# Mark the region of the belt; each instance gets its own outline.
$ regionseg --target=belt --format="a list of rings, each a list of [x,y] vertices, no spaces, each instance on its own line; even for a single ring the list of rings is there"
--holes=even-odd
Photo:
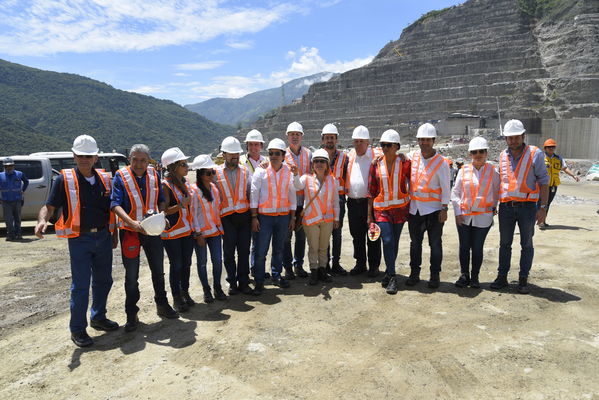
[[[94,233],[102,231],[107,228],[104,226],[103,227],[89,228],[82,228],[80,229],[80,233]]]
[[[518,207],[535,206],[536,204],[536,202],[526,201],[510,201],[506,202],[502,202],[501,204],[504,205],[511,207]]]

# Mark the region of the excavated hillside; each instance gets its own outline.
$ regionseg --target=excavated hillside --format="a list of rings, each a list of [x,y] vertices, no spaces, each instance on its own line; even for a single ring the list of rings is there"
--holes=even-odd
[[[454,113],[476,115],[497,125],[498,104],[503,118],[519,118],[526,121],[533,133],[540,133],[543,120],[599,117],[599,0],[554,0],[542,15],[530,15],[524,6],[525,0],[470,0],[460,5],[426,14],[403,31],[399,40],[388,43],[370,64],[343,74],[327,82],[314,84],[299,104],[282,107],[274,116],[258,121],[257,127],[269,136],[281,136],[287,124],[295,120],[301,122],[307,131],[307,139],[317,140],[320,128],[329,122],[337,122],[341,131],[348,133],[359,124],[367,125],[375,138],[388,128],[398,129],[402,134],[414,132],[414,126],[425,120],[444,120]]]

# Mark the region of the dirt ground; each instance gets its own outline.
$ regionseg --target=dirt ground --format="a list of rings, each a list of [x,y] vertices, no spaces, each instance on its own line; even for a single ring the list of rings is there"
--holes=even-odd
[[[481,290],[455,288],[453,283],[458,276],[457,235],[453,222],[445,225],[442,282],[440,290],[430,291],[424,282],[412,289],[402,285],[409,270],[409,237],[406,226],[402,234],[398,263],[402,281],[398,295],[388,296],[379,284],[380,277],[338,277],[331,285],[311,287],[303,279],[293,281],[291,289],[283,290],[269,286],[262,297],[235,296],[224,302],[196,305],[179,320],[162,320],[155,314],[149,271],[144,261],[141,274],[142,293],[140,318],[143,323],[136,333],[115,332],[105,333],[88,330],[96,342],[90,349],[77,349],[68,338],[68,292],[70,277],[66,242],[49,235],[43,240],[35,240],[29,227],[24,243],[5,242],[2,235],[0,258],[0,399],[371,399],[396,398],[417,399],[599,399],[599,234],[599,184],[568,182],[561,186],[548,218],[551,229],[535,232],[535,257],[531,275],[532,289],[530,295],[518,295],[513,284],[507,292],[490,291],[487,284],[495,278],[498,255],[498,228],[493,226],[486,243]],[[108,317],[125,324],[122,261],[115,251],[114,264],[114,285],[109,298]],[[347,269],[353,266],[351,237],[345,225],[342,263]],[[194,272],[191,295],[201,301],[201,286]],[[514,265],[520,252],[515,238]],[[517,279],[517,268],[510,273],[511,280]]]

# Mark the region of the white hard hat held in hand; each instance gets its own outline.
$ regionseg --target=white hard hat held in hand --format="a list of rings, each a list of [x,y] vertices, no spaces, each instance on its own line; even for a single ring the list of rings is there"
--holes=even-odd
[[[279,150],[286,151],[286,147],[285,143],[282,139],[276,138],[270,141],[268,145],[267,150],[275,149]]]
[[[359,139],[370,140],[369,131],[365,126],[361,125],[360,125],[355,128],[354,129],[352,135],[352,139]]]
[[[398,132],[392,129],[390,129],[385,131],[382,135],[380,139],[380,142],[389,143],[395,143],[400,144],[400,136]]]
[[[164,230],[166,226],[166,221],[165,217],[164,212],[161,212],[150,216],[141,221],[140,226],[145,230],[148,235],[153,236],[157,236],[161,234]]]
[[[161,158],[161,162],[164,167],[168,167],[168,165],[172,164],[178,161],[186,160],[190,157],[185,156],[183,152],[177,147],[167,149],[162,155]]]
[[[75,155],[96,155],[99,151],[97,144],[94,138],[88,135],[81,135],[74,139],[72,150]]]
[[[423,123],[418,129],[417,133],[416,138],[436,138],[437,136],[436,130],[434,126],[432,124],[428,123]]]
[[[324,126],[322,130],[321,135],[322,136],[326,134],[330,134],[339,135],[337,127],[334,124],[330,123]]]
[[[264,143],[263,136],[261,132],[255,129],[253,129],[247,133],[246,137],[244,142],[255,142]]]
[[[232,136],[228,136],[222,141],[221,146],[221,150],[222,152],[231,153],[242,153],[242,149],[239,140]]]
[[[512,119],[507,122],[503,130],[503,136],[514,136],[521,135],[525,133],[525,129],[522,122],[520,120]]]
[[[287,127],[286,133],[293,132],[299,132],[303,134],[304,133],[303,128],[301,124],[297,122],[291,122]]]

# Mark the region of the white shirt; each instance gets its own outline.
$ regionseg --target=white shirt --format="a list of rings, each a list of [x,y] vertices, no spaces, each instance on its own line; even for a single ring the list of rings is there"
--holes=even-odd
[[[443,162],[431,179],[429,186],[430,189],[436,189],[441,188],[442,191],[441,196],[441,204],[449,204],[451,195],[450,180],[450,171],[447,162]],[[434,204],[433,205],[417,200],[411,199],[409,213],[414,215],[418,212],[421,215],[427,215],[440,210],[441,208],[438,202],[429,202]],[[437,153],[436,153],[428,159],[426,159],[421,155],[421,161],[418,172],[420,173],[425,169],[429,162]],[[412,160],[413,153],[407,156]]]
[[[258,167],[252,177],[250,201],[250,208],[258,208],[260,204],[264,203],[270,195],[268,188],[268,175],[265,169]],[[290,210],[296,210],[297,206],[296,193],[295,195],[296,190],[293,183],[293,175],[289,170],[287,166],[283,163],[282,167],[277,171],[275,173],[275,185],[286,168],[289,174],[288,197],[290,202]],[[275,188],[277,193],[278,193],[279,188]]]
[[[307,175],[300,176],[295,174],[293,182],[296,190],[304,190],[306,185],[306,178],[309,176]],[[337,196],[333,196],[334,201],[333,202],[334,216],[334,220],[337,221],[339,220],[339,202]],[[325,191],[322,190],[319,192],[321,186],[321,182],[317,179],[315,179],[318,195],[323,201],[325,198]],[[339,189],[338,181],[335,179],[333,179],[334,183],[334,194],[337,194]],[[305,210],[308,204],[311,199],[304,196],[305,199],[303,205]]]
[[[261,163],[268,160],[265,156],[261,155],[260,156],[258,161],[254,160],[253,158],[249,157],[249,154],[244,154],[240,159],[240,164],[245,165],[250,173],[250,176],[253,175],[254,171],[259,167]]]
[[[451,199],[455,215],[457,216],[462,215],[462,211],[460,207],[463,192],[462,177],[463,167],[458,172],[454,186],[452,190]],[[475,227],[484,228],[491,226],[493,222],[493,213],[486,213],[482,214],[463,216],[463,225],[471,225]],[[492,185],[491,190],[493,194],[493,207],[496,207],[499,197],[500,176],[496,169],[492,168]],[[473,182],[478,185],[481,170],[473,167]]]
[[[356,156],[355,161],[351,170],[351,175],[349,178],[349,184],[348,197],[353,199],[366,198],[368,190],[368,183],[370,168],[372,162],[371,151],[367,151],[363,156]]]

